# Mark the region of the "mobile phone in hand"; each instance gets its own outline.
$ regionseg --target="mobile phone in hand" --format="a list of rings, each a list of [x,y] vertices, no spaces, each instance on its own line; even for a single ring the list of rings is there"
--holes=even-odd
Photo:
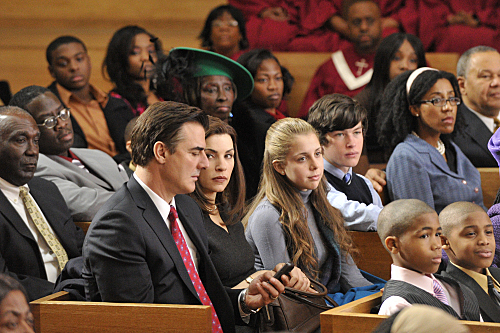
[[[288,275],[294,267],[294,264],[290,263],[286,263],[273,277],[281,281],[282,274],[283,275]]]

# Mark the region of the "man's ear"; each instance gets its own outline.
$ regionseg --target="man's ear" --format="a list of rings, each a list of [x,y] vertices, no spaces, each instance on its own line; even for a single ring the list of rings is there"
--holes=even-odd
[[[153,150],[154,156],[156,161],[161,164],[165,164],[167,160],[170,155],[170,153],[164,143],[160,141],[157,141],[154,145]]]
[[[275,170],[279,173],[283,175],[285,175],[285,169],[280,161],[275,160],[271,162]]]
[[[460,75],[457,79],[459,87],[460,93],[463,95],[467,95],[466,92],[466,86],[465,88],[466,82],[465,77],[461,76]]]
[[[442,250],[443,248],[446,252],[446,250],[450,250],[451,248],[451,244],[449,242],[448,238],[446,236],[442,235],[441,234],[441,238]]]
[[[385,240],[385,245],[388,250],[393,254],[396,254],[400,252],[398,238],[395,236],[387,236]]]

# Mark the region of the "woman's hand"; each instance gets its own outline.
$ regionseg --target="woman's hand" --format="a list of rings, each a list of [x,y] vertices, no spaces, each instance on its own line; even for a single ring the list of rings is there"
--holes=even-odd
[[[296,289],[309,292],[317,292],[311,288],[311,284],[305,273],[301,271],[301,269],[297,267],[294,267],[291,272],[287,275],[283,275],[281,278],[281,282],[287,287]],[[285,263],[281,263],[276,265],[274,269],[275,272],[279,271],[284,264]]]

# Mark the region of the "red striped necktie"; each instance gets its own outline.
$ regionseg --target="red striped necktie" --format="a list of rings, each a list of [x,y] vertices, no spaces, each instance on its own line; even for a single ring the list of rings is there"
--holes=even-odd
[[[212,332],[223,332],[220,323],[213,305],[205,289],[193,263],[188,247],[177,222],[178,216],[176,209],[172,206],[170,206],[170,212],[168,218],[170,222],[170,227],[171,233],[178,249],[194,286],[203,305],[210,305],[212,309]]]

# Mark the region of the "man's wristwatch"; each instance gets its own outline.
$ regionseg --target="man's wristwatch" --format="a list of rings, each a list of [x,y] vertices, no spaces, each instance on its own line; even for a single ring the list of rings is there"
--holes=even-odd
[[[246,314],[252,314],[257,312],[256,310],[250,309],[246,303],[246,298],[248,290],[248,288],[241,293],[240,294],[239,302],[241,310]]]

